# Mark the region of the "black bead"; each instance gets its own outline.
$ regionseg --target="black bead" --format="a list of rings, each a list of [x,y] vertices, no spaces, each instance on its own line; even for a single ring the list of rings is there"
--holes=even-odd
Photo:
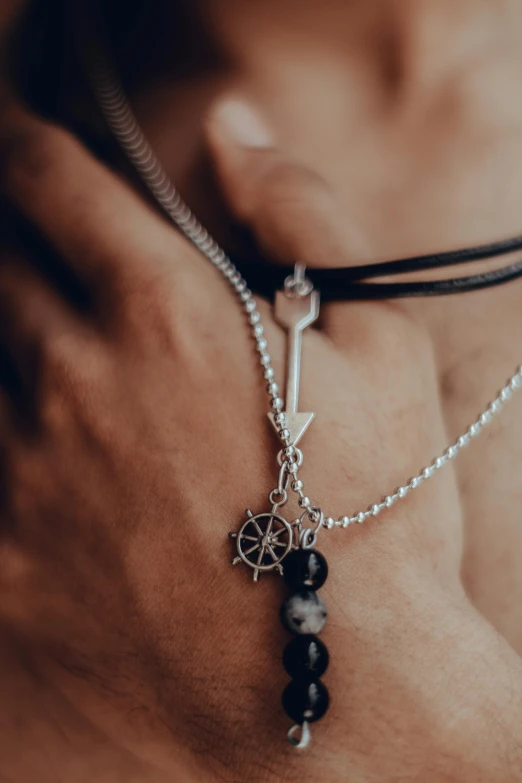
[[[291,633],[303,635],[315,635],[320,633],[325,625],[327,614],[326,606],[321,598],[316,592],[310,591],[301,591],[291,595],[284,601],[280,612],[281,620],[286,629]]]
[[[290,553],[285,559],[283,564],[285,583],[293,590],[317,590],[325,583],[328,573],[328,568],[326,560],[320,552],[310,549],[297,549]]]
[[[305,721],[312,723],[323,717],[327,710],[329,705],[329,695],[327,690],[323,683],[319,680],[309,682],[297,681],[293,680],[288,685],[283,693],[282,700],[283,706],[285,711],[290,718],[300,725]]]
[[[329,655],[326,646],[316,637],[312,635],[297,636],[286,646],[283,657],[283,662],[285,669],[290,676],[295,679],[308,681],[315,680],[323,675],[327,668],[329,663]]]

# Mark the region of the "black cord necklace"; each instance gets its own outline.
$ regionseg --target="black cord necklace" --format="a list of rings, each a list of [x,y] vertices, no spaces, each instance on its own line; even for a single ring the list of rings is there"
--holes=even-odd
[[[522,236],[464,249],[389,261],[341,268],[307,268],[307,276],[320,291],[323,301],[371,300],[444,295],[468,292],[498,285],[522,277],[522,260],[492,271],[460,277],[428,281],[387,283],[365,282],[369,279],[429,269],[437,269],[496,257],[522,249]],[[292,275],[294,267],[271,264],[259,256],[254,258],[245,256],[233,255],[232,260],[238,268],[248,279],[253,292],[272,299],[275,291],[281,289],[286,278]]]

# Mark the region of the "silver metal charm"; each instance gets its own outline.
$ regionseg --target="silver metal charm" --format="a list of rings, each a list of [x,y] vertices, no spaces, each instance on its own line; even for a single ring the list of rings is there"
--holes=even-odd
[[[131,107],[113,68],[106,58],[102,57],[100,63],[93,64],[92,81],[100,107],[113,133],[143,182],[170,219],[216,268],[231,286],[247,316],[256,344],[271,406],[277,413],[268,415],[285,446],[289,443],[295,445],[313,419],[314,414],[297,413],[299,382],[300,342],[303,323],[289,348],[289,376],[287,386],[288,427],[276,419],[283,407],[283,402],[280,398],[263,325],[256,301],[246,282],[228,256],[198,220],[184,201],[166,173],[138,124]],[[379,515],[422,485],[458,456],[503,410],[506,405],[522,387],[522,366],[518,366],[495,397],[459,437],[412,478],[363,510],[336,518],[327,516],[323,525],[326,530],[349,527],[355,523],[362,523]],[[319,299],[310,281],[305,278],[303,264],[296,264],[294,275],[285,280],[285,293],[277,294],[275,306],[277,320],[293,332],[296,326],[283,310],[292,302],[301,308],[309,296],[308,325],[317,319],[319,308]],[[281,428],[290,435],[288,439],[281,437]],[[308,497],[300,490],[301,501]],[[296,471],[293,478],[298,481]]]
[[[305,749],[309,746],[311,739],[311,734],[308,722],[304,721],[302,725],[297,724],[291,727],[287,734],[288,742],[294,747],[298,749]]]
[[[261,573],[276,569],[282,576],[283,572],[282,561],[293,547],[294,539],[293,530],[290,523],[277,513],[279,504],[275,503],[271,512],[266,512],[255,515],[249,510],[246,511],[247,518],[238,533],[230,532],[228,537],[236,541],[238,555],[233,559],[232,564],[236,565],[242,562],[254,570],[253,580],[257,582]]]
[[[298,412],[302,343],[302,334],[305,329],[316,321],[319,315],[320,303],[319,293],[313,289],[313,284],[304,275],[305,265],[296,263],[294,275],[286,279],[284,291],[278,291],[275,298],[274,311],[275,318],[279,324],[287,329],[288,337],[286,391],[285,427],[290,433],[290,442],[295,446],[308,428],[316,413]],[[282,426],[276,421],[276,414],[268,413],[269,418],[278,433]]]

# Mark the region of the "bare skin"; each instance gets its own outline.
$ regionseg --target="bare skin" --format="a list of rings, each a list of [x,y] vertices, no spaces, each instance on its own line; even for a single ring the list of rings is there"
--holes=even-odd
[[[30,429],[3,399],[1,437],[8,477],[1,544],[2,691],[10,697],[0,707],[0,771],[6,781],[175,781],[258,780],[510,782],[522,780],[520,713],[522,705],[522,642],[514,611],[521,587],[508,558],[520,543],[515,505],[520,487],[503,454],[520,455],[516,402],[499,426],[460,462],[377,522],[323,539],[333,576],[324,592],[330,611],[327,641],[333,660],[327,681],[336,699],[309,755],[298,756],[281,742],[287,723],[276,707],[285,680],[278,660],[286,637],[276,622],[281,587],[270,579],[254,590],[245,573],[228,571],[226,533],[240,519],[245,505],[262,508],[272,481],[273,442],[264,419],[265,399],[252,346],[233,296],[211,268],[121,182],[99,165],[69,136],[4,103],[1,145],[3,160],[2,191],[55,246],[92,298],[89,313],[78,313],[19,256],[6,254],[0,269],[1,341],[9,350],[37,414]],[[303,399],[308,408],[323,412],[322,425],[309,431],[305,479],[335,513],[364,506],[430,459],[477,411],[519,358],[507,338],[519,332],[519,292],[516,286],[450,302],[327,306],[321,331],[307,336]],[[257,97],[255,70],[242,66],[226,83],[258,105],[269,123],[260,149],[231,120],[230,101],[218,100],[204,131],[229,209],[246,222],[275,257],[321,264],[349,263],[365,253],[385,256],[439,246],[440,234],[452,245],[492,238],[489,233],[457,237],[458,222],[427,173],[424,195],[417,190],[430,158],[422,144],[416,152],[393,111],[374,123],[404,184],[390,206],[390,196],[358,192],[334,171],[334,160],[362,166],[364,155],[318,143],[315,129],[296,107],[286,116]],[[493,235],[518,232],[505,215],[519,181],[514,171],[504,205],[477,223]],[[439,127],[433,138],[454,151],[469,147],[465,119],[457,128]],[[282,369],[283,338],[264,303],[262,308],[275,365]],[[459,158],[459,182],[480,212],[475,173]],[[500,570],[491,547],[493,533],[507,555]],[[229,5],[236,25],[251,4]],[[424,214],[424,230],[417,246],[411,228]],[[218,8],[222,26],[227,27],[226,4]]]
[[[255,4],[229,0],[204,6],[233,65],[209,83],[207,79],[180,85],[165,83],[135,100],[140,118],[176,182],[181,182],[200,212],[212,223],[212,211],[205,197],[194,190],[199,153],[205,141],[195,142],[208,104],[224,91],[238,89],[261,111],[293,158],[323,176],[335,193],[344,222],[351,226],[348,264],[461,247],[519,234],[522,193],[522,101],[512,99],[520,92],[522,61],[518,41],[522,32],[522,19],[516,2],[439,4],[434,9],[405,2],[380,4],[331,2],[322,7],[319,21],[314,2],[299,3],[299,13],[291,1]],[[519,610],[522,595],[522,572],[517,563],[522,541],[517,499],[522,488],[518,460],[521,425],[519,409],[510,409],[482,442],[470,449],[456,465],[465,524],[463,579],[473,601],[521,653],[522,633]],[[492,396],[520,359],[516,335],[522,325],[520,286],[516,285],[457,298],[402,302],[400,308],[428,329],[437,358],[437,372],[448,438],[457,437]],[[344,330],[345,305],[328,308],[327,323],[341,341],[352,339]],[[490,269],[504,260],[474,264],[466,273]],[[345,263],[332,253],[324,263],[329,266]],[[462,270],[441,270],[441,276],[462,275]],[[180,146],[193,151],[182,159],[176,154]],[[382,42],[387,30],[390,40],[385,48]]]

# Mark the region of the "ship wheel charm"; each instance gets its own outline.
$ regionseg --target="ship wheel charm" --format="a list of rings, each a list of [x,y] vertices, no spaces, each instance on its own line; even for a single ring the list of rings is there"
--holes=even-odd
[[[271,512],[265,512],[255,515],[250,510],[246,511],[247,518],[238,533],[230,532],[228,537],[236,541],[238,555],[233,559],[232,564],[236,565],[242,562],[254,570],[253,580],[258,581],[261,572],[265,572],[277,569],[282,576],[284,567],[280,564],[292,548],[294,539],[292,527],[283,517],[276,513],[278,505],[275,504]]]

